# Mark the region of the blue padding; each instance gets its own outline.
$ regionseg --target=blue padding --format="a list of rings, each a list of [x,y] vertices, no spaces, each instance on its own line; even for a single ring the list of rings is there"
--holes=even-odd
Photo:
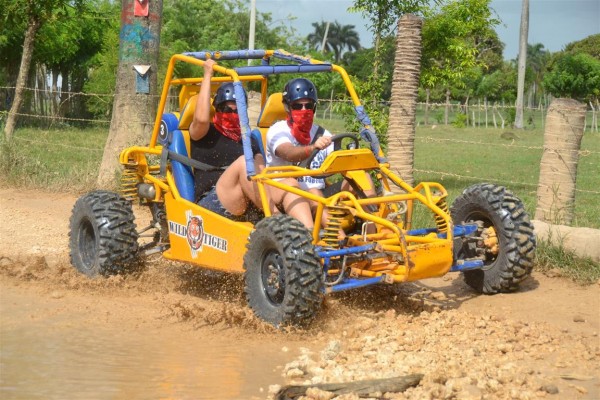
[[[168,130],[169,131],[173,131],[177,129],[179,121],[176,115],[172,113],[166,113],[162,115],[162,120],[166,123]]]
[[[178,118],[172,113],[165,113],[162,117],[161,122],[161,126],[159,131],[158,140],[163,146],[168,145],[170,138],[169,133],[177,129],[178,127]]]
[[[236,104],[238,108],[238,114],[240,121],[243,151],[246,165],[247,176],[250,177],[255,175],[255,169],[251,144],[251,130],[248,117],[245,91],[241,82],[239,81],[234,81],[233,84],[236,97]]]
[[[181,197],[194,203],[195,192],[194,179],[192,168],[177,161],[173,160],[171,161],[173,174],[175,181],[175,183]],[[186,144],[182,132],[179,130],[174,130],[172,140],[169,146],[169,150],[186,157],[189,157],[186,147]]]
[[[255,129],[251,131],[251,137],[252,141],[254,141],[258,147],[261,153],[265,159],[266,161],[266,157],[263,144],[262,135],[259,129]]]
[[[265,57],[266,51],[264,50],[239,50],[237,51],[208,51],[188,52],[182,53],[184,55],[196,58],[202,60],[212,59],[217,61],[222,60],[252,59],[259,59]]]
[[[329,64],[306,64],[304,65],[282,65],[260,66],[252,66],[238,67],[233,69],[241,76],[256,75],[268,75],[282,73],[302,73],[325,72],[332,71],[332,66]]]

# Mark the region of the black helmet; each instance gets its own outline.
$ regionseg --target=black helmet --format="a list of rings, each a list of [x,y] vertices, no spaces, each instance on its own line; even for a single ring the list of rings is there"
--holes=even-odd
[[[296,78],[287,82],[284,88],[283,95],[283,102],[288,105],[294,101],[307,98],[312,100],[316,103],[318,99],[317,94],[317,90],[314,84],[310,80],[303,78]]]
[[[232,82],[226,82],[222,84],[217,90],[213,102],[213,107],[217,107],[221,104],[228,101],[235,101],[236,99],[235,93],[234,86]],[[247,95],[246,98],[247,101]]]

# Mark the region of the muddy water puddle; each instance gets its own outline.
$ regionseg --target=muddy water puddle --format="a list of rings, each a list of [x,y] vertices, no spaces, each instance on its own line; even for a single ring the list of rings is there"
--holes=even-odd
[[[96,316],[89,314],[99,309],[83,307],[75,309],[70,305],[57,308],[53,303],[81,301],[75,298],[53,300],[51,296],[31,297],[31,293],[24,293],[18,288],[3,285],[0,306],[0,398],[7,399],[266,399],[269,385],[283,383],[281,368],[295,357],[301,342],[295,343],[273,334],[254,334],[242,329],[219,329],[207,326],[199,329],[157,321],[146,323],[135,318],[114,320],[107,323],[101,312]]]

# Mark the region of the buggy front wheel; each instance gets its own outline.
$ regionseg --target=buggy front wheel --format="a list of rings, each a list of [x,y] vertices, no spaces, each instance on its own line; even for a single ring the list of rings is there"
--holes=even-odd
[[[312,245],[312,237],[304,226],[297,220],[289,216],[280,214],[261,220],[250,235],[244,260],[245,293],[249,304],[256,316],[277,327],[288,325],[302,326],[308,324],[316,315],[322,302],[323,294],[323,274],[321,265]]]

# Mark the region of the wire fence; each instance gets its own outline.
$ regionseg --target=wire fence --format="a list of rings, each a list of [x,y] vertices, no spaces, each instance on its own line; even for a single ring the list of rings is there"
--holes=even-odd
[[[114,99],[115,93],[107,94],[59,91],[55,92],[33,88],[25,88],[32,96],[30,103],[37,106],[30,107],[31,111],[16,113],[21,125],[43,126],[49,128],[71,123],[108,128],[111,119],[91,116],[81,117],[57,114],[60,110],[60,100],[79,98],[95,98]],[[430,118],[435,122],[439,122],[441,113],[448,111],[450,120],[455,125],[457,116],[470,114],[470,118],[462,121],[467,126],[498,128],[504,125],[494,123],[494,114],[500,119],[499,112],[513,112],[515,107],[504,104],[490,104],[480,102],[473,104],[417,103],[417,126],[424,126],[427,118],[425,114],[427,108],[431,114]],[[487,176],[480,176],[449,172],[432,169],[415,168],[415,173],[427,174],[443,179],[448,177],[465,180],[494,182],[506,185],[516,185],[533,188],[537,187],[537,182],[524,182],[504,178],[498,179]],[[441,138],[428,135],[422,131],[417,131],[416,141],[423,143],[436,143],[442,146],[456,144],[481,148],[490,144],[484,141],[468,140],[453,138]],[[44,146],[50,150],[57,147],[102,154],[104,147],[75,146],[71,144],[18,137],[14,138],[19,141]],[[320,99],[319,118],[342,121],[343,117],[339,114],[340,104],[348,101],[331,99]],[[556,151],[540,145],[521,145],[514,142],[508,143],[495,143],[494,146],[503,148],[510,152],[519,151],[534,151],[540,154],[545,151]],[[524,108],[530,117],[530,122],[539,129],[543,123],[546,107]],[[597,109],[590,103],[586,118],[586,130],[590,133],[598,132]],[[597,165],[595,159],[600,151],[583,147],[579,152],[581,162],[590,164],[592,168]],[[598,195],[600,191],[588,189],[576,188],[577,192]],[[0,108],[0,127],[8,115],[8,110]],[[173,108],[178,104],[178,96],[168,96]],[[0,87],[0,93],[5,93],[9,90],[14,90],[14,87]],[[389,107],[389,103],[383,102],[382,107]],[[592,161],[585,160],[590,156],[594,157]],[[36,101],[36,96],[43,99]],[[504,114],[503,121],[507,120]],[[44,121],[41,125],[38,121]]]

